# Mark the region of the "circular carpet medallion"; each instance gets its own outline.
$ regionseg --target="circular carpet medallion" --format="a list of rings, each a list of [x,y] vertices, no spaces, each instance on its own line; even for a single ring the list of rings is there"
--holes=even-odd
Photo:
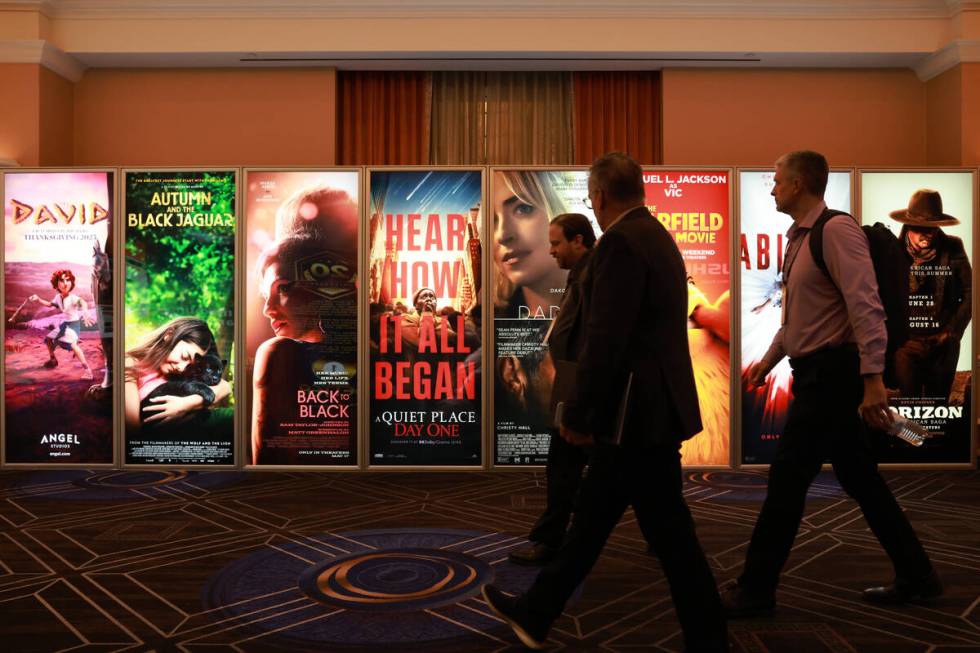
[[[235,636],[278,650],[373,650],[388,646],[392,650],[446,653],[498,647],[509,631],[481,600],[480,587],[490,581],[507,593],[520,594],[532,584],[540,569],[515,565],[507,561],[508,551],[526,544],[525,539],[504,533],[422,527],[409,529],[381,529],[278,536],[218,570],[202,589],[202,605],[212,621],[235,624]],[[569,604],[575,603],[582,589],[577,590]]]
[[[299,587],[308,597],[331,606],[357,610],[367,610],[383,612],[421,610],[456,603],[480,592],[480,587],[492,578],[494,572],[487,562],[479,558],[454,551],[425,548],[406,548],[363,553],[315,565],[304,572],[299,579]]]

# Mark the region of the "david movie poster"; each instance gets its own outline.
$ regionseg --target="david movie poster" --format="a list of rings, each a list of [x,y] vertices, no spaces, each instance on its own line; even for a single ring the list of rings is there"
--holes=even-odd
[[[747,385],[748,370],[764,356],[781,324],[782,300],[782,265],[787,243],[786,234],[792,224],[792,217],[777,211],[771,192],[774,184],[772,171],[739,171],[740,234],[738,248],[741,306],[740,310],[741,352],[740,390],[741,402],[741,464],[769,464],[774,457],[778,441],[784,429],[789,408],[792,402],[791,389],[792,373],[788,358],[784,358],[770,373],[763,386],[757,388]],[[825,198],[828,207],[851,213],[851,173],[833,171],[829,175]]]
[[[481,464],[481,259],[482,173],[475,170],[433,170],[425,171],[370,171],[369,252],[370,415],[370,463],[374,465],[440,465],[473,466]]]
[[[246,462],[256,465],[349,465],[357,463],[356,423],[358,220],[359,174],[355,171],[289,171],[251,170],[246,172],[246,346],[247,420],[249,427]]]
[[[130,464],[176,464],[229,465],[234,463],[233,375],[236,202],[236,172],[232,171],[125,171],[125,204],[125,463]]]
[[[730,465],[730,255],[730,170],[644,170],[644,181],[647,206],[651,213],[673,236],[685,262],[688,278],[688,338],[704,430],[697,436],[684,442],[681,451],[683,465]]]
[[[555,367],[545,338],[559,312],[567,282],[568,271],[560,268],[555,258],[550,255],[549,222],[562,213],[580,213],[589,218],[597,237],[601,233],[592,210],[586,207],[588,171],[494,170],[491,182],[493,221],[493,304],[494,354],[494,463],[498,465],[541,465],[546,464],[553,418],[550,412],[550,400],[555,377]]]
[[[891,407],[900,414],[923,425],[933,436],[916,448],[897,438],[882,435],[874,440],[880,449],[879,460],[884,463],[921,463],[972,464],[972,390],[973,334],[972,330],[973,278],[972,270],[975,178],[973,171],[945,172],[860,172],[861,218],[863,225],[883,224],[895,235],[905,255],[902,264],[908,267],[907,330],[902,334],[903,342],[891,345],[884,377]]]
[[[112,228],[114,217],[114,173],[109,171],[25,172],[4,173],[5,411],[5,462],[10,463],[112,464],[113,460],[112,384]]]

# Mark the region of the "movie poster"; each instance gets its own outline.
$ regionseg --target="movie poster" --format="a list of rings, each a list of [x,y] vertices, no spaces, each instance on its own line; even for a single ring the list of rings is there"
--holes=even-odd
[[[660,170],[645,170],[644,179],[647,205],[651,213],[674,237],[686,265],[688,277],[688,338],[704,430],[698,435],[684,442],[681,451],[683,465],[730,465],[730,459],[730,191],[730,172],[726,170]]]
[[[884,463],[931,463],[972,464],[972,344],[974,177],[972,172],[922,172],[861,172],[861,218],[864,225],[883,224],[896,235],[906,255],[904,264],[908,266],[908,300],[907,325],[904,342],[895,346],[886,369],[885,381],[891,406],[902,415],[923,425],[933,436],[920,447],[914,447],[897,438],[883,435],[875,439],[881,450],[879,460]]]
[[[750,368],[762,359],[779,329],[781,321],[781,269],[787,242],[786,234],[793,222],[789,215],[777,212],[771,192],[773,187],[773,170],[765,171],[739,171],[739,203],[741,231],[738,246],[741,306],[741,376],[739,385],[741,397],[741,464],[769,464],[775,454],[777,442],[782,433],[791,401],[791,370],[788,358],[784,358],[770,373],[764,385],[758,388],[749,387],[746,381]],[[828,207],[851,213],[851,174],[847,172],[830,172],[825,197]]]
[[[370,463],[374,465],[445,465],[476,466],[481,464],[481,349],[480,326],[482,174],[477,170],[433,170],[425,171],[374,171],[370,173],[369,272],[370,393]]]
[[[125,171],[125,272],[125,463],[130,464],[189,464],[230,465],[234,463],[234,328],[236,200],[236,173],[232,171]]]
[[[4,173],[5,423],[5,459],[6,463],[113,464],[112,381],[112,227],[114,219],[114,173],[109,171],[25,172]]]
[[[246,380],[249,390],[246,410],[248,429],[246,464],[263,465],[352,465],[357,463],[357,405],[356,401],[358,228],[359,173],[355,171],[255,171],[247,171],[246,210]]]
[[[553,420],[550,410],[550,400],[555,377],[555,369],[546,340],[549,329],[558,315],[566,287],[568,272],[550,255],[549,222],[562,213],[581,213],[589,219],[597,236],[601,234],[593,213],[583,202],[588,194],[588,171],[494,170],[492,180],[493,218],[494,386],[494,464],[499,465],[542,465],[546,463]]]

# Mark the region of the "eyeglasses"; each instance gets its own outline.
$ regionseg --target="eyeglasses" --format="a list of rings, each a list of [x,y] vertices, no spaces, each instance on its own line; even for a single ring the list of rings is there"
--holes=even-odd
[[[583,204],[585,205],[588,210],[593,210],[593,204],[591,198],[592,195],[601,192],[601,189],[597,189],[593,191],[590,191],[588,196],[582,199]]]

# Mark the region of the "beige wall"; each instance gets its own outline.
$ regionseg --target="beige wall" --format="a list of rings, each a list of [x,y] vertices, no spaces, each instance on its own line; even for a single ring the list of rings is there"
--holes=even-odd
[[[75,87],[74,153],[75,165],[298,165],[329,165],[335,163],[336,72],[322,69],[228,70],[195,69],[165,70],[88,70]]]
[[[74,158],[73,136],[74,84],[42,66],[40,73],[39,96],[39,157],[40,165],[49,166],[69,166],[73,164]]]
[[[962,64],[962,164],[973,166],[980,166],[980,63]]]
[[[14,158],[24,165],[328,165],[336,162],[336,71],[323,69],[181,69],[89,70],[76,85],[37,64],[0,64],[0,84],[15,101],[0,102],[0,158]],[[793,70],[669,69],[663,73],[663,151],[666,164],[767,165],[784,150],[808,146],[825,152],[835,166],[980,165],[980,64],[964,64],[924,83],[907,70]]]
[[[784,151],[803,148],[820,150],[836,166],[913,166],[926,164],[926,127],[925,86],[910,70],[793,70],[669,69],[663,75],[663,111],[664,161],[668,164],[769,165]]]
[[[927,164],[932,165],[959,165],[961,157],[962,121],[962,74],[961,67],[957,66],[930,80],[926,84],[927,142]]]
[[[3,91],[4,99],[0,103],[0,158],[17,160],[22,166],[39,166],[39,84],[40,66],[35,64],[0,64],[0,87]]]

